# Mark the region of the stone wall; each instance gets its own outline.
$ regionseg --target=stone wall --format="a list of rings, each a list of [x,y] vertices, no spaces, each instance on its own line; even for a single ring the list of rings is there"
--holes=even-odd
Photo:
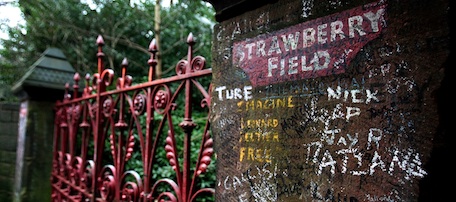
[[[18,129],[19,103],[12,103],[4,102],[0,104],[0,201],[12,201],[13,192],[16,158],[17,134]]]
[[[24,111],[19,118],[19,124],[25,124],[21,126],[22,134],[19,131],[18,140],[16,170],[14,190],[14,201],[51,201],[51,187],[50,178],[52,167],[52,159],[54,127],[54,102],[32,101],[27,100],[22,102],[21,111]]]
[[[220,22],[214,27],[213,50],[212,128],[217,156],[217,174],[216,201],[428,201],[445,198],[449,189],[443,183],[450,173],[449,163],[450,109],[455,109],[449,103],[450,86],[454,86],[454,74],[450,72],[450,49],[449,4],[448,0],[426,1],[325,1],[277,0]]]
[[[50,175],[52,167],[53,121],[54,117],[53,102],[45,102],[27,101],[23,108],[19,103],[0,103],[0,201],[49,201],[51,196],[50,188]],[[22,123],[24,124],[21,128],[24,135],[18,136],[20,117],[23,117]],[[22,115],[19,114],[22,109]]]

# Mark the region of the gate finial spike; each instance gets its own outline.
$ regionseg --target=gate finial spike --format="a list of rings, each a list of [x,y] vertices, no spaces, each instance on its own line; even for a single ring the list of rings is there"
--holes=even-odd
[[[157,48],[156,40],[155,38],[153,39],[152,40],[149,46],[149,52],[154,53],[156,53],[158,51]]]
[[[187,44],[191,45],[191,46],[195,44],[194,38],[192,32],[190,32],[187,38]]]
[[[122,69],[121,68],[122,73],[121,88],[124,88],[127,81],[125,80],[127,79],[126,76],[126,70],[128,66],[128,62],[127,58],[124,58],[122,61],[122,65],[121,63]]]
[[[86,72],[85,79],[87,83],[87,86],[90,79],[90,75],[91,74],[87,73]]]
[[[124,58],[122,61],[122,67],[126,67],[125,68],[129,65],[128,62],[127,58]]]
[[[97,45],[102,46],[104,45],[104,41],[102,36],[100,35],[99,34],[96,41]]]
[[[73,80],[77,82],[80,80],[80,76],[78,72],[76,72],[73,77]]]
[[[104,68],[102,58],[105,56],[102,50],[102,46],[104,45],[104,41],[101,35],[98,35],[97,42],[96,40],[98,47],[98,54],[97,52],[98,61],[97,70],[98,68],[98,73],[100,76]]]
[[[84,94],[86,95],[90,95],[92,90],[92,88],[90,86],[90,74],[88,73],[86,73],[85,78],[85,83]]]
[[[154,37],[151,42],[149,46],[149,51],[151,54],[150,59],[148,61],[149,67],[149,71],[148,80],[151,81],[152,81],[155,67],[156,67],[157,63],[156,59],[155,61],[156,55],[157,51],[158,53],[158,48],[156,43],[156,39]]]
[[[73,77],[74,82],[73,87],[73,97],[76,98],[78,97],[78,93],[79,87],[80,76],[78,72],[76,72]]]
[[[72,97],[71,96],[69,93],[69,83],[68,82],[66,83],[65,84],[64,99],[64,100],[68,100]]]

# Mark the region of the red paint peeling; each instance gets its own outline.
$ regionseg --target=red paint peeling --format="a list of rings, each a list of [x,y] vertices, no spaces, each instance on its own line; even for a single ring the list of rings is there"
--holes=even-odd
[[[233,48],[233,64],[238,67],[242,68],[248,76],[253,86],[264,86],[270,84],[303,79],[312,78],[344,73],[345,69],[360,50],[364,46],[370,41],[378,37],[382,31],[386,27],[385,18],[385,10],[386,4],[382,1],[375,3],[361,6],[335,14],[309,21],[274,32],[257,36],[257,37],[234,43]]]

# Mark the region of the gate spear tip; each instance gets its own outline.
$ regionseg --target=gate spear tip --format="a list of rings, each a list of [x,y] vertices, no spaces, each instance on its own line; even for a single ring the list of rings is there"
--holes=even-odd
[[[102,46],[104,45],[104,41],[102,36],[100,35],[99,34],[96,41],[97,45]]]
[[[122,67],[127,67],[128,66],[128,62],[127,58],[124,58],[122,61]]]
[[[195,44],[194,38],[192,32],[190,32],[187,39],[187,44],[191,45]]]
[[[158,51],[157,48],[156,40],[155,38],[153,39],[152,40],[149,46],[149,52],[150,52],[154,53]]]
[[[73,80],[77,82],[80,80],[80,76],[78,72],[76,72],[73,77]]]

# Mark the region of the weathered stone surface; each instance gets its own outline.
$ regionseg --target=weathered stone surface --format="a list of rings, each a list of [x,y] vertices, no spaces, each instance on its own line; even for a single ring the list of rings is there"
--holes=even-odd
[[[19,112],[19,105],[16,103],[0,102],[0,201],[11,201],[13,194],[13,189],[15,169],[16,156],[17,136],[17,128],[18,126],[17,119]]]
[[[450,106],[445,95],[455,83],[450,80],[450,31],[448,23],[448,1],[403,1],[399,2],[373,1],[332,2],[324,1],[303,1],[293,0],[269,4],[222,22],[215,26],[214,34],[213,59],[212,127],[217,155],[217,178],[216,201],[413,201],[443,198],[446,189],[441,184],[443,173],[450,170],[445,165],[448,152],[449,121],[451,114],[445,110]]]

